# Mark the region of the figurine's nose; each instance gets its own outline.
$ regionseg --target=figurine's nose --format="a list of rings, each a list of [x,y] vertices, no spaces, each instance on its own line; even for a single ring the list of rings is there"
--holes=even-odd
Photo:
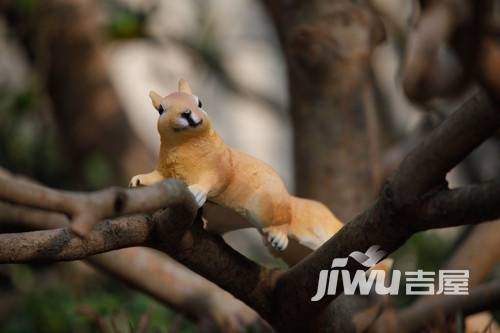
[[[188,118],[192,117],[191,116],[192,111],[189,109],[186,110],[181,113],[181,115],[182,117],[187,119]]]

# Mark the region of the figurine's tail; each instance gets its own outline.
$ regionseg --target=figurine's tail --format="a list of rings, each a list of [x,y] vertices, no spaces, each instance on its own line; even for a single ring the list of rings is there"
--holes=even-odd
[[[289,230],[289,237],[294,238],[301,244],[313,250],[317,248],[334,235],[342,226],[342,224],[325,205],[316,201],[291,196],[291,200],[292,218]]]

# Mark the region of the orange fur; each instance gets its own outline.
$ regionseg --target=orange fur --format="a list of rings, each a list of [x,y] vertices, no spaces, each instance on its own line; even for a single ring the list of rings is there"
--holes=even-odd
[[[212,127],[208,116],[198,104],[198,98],[193,95],[186,81],[180,80],[179,90],[163,98],[154,92],[150,94],[154,107],[160,110],[164,110],[158,121],[158,129],[161,139],[159,161],[155,170],[149,174],[134,176],[131,181],[132,186],[149,185],[166,178],[177,178],[183,180],[189,187],[201,205],[207,200],[218,205],[231,209],[243,217],[247,224],[238,223],[234,229],[250,226],[256,227],[263,233],[268,235],[268,239],[275,249],[283,250],[287,248],[289,236],[302,245],[314,250],[341,228],[342,224],[321,202],[295,197],[288,193],[282,180],[269,165],[249,155],[227,146]],[[216,225],[209,229],[217,229]],[[223,229],[228,232],[227,226]]]

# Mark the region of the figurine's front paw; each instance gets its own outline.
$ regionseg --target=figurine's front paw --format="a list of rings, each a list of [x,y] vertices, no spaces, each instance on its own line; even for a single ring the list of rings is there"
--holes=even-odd
[[[278,227],[269,227],[262,230],[267,234],[267,239],[273,248],[279,251],[283,251],[287,248],[288,244],[288,237],[286,231],[282,230],[282,228]]]
[[[207,199],[207,193],[195,185],[192,185],[188,187],[188,188],[194,196],[199,208],[201,208],[205,203]]]
[[[129,187],[135,187],[144,186],[145,184],[141,179],[143,175],[137,175],[133,177],[132,178],[129,183]]]

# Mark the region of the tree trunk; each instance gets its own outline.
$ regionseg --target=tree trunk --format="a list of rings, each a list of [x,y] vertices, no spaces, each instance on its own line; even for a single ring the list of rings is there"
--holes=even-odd
[[[370,58],[372,50],[384,37],[383,26],[368,9],[348,1],[322,1],[300,2],[276,0],[266,2],[278,29],[288,66],[291,112],[294,127],[296,182],[298,195],[321,200],[343,221],[347,221],[368,206],[372,199],[372,154],[370,148],[374,138],[370,135],[365,96],[367,92],[373,96],[373,87],[370,68]]]

